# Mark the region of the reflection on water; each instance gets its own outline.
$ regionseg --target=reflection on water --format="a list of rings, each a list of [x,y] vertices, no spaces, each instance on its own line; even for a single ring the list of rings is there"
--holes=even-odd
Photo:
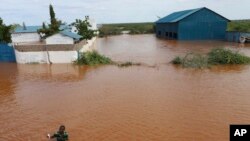
[[[157,67],[136,66],[125,68],[120,68],[111,65],[94,67],[78,66],[68,64],[54,65],[30,65],[0,64],[0,140],[7,141],[18,140],[23,141],[46,140],[46,133],[55,131],[60,124],[65,124],[71,140],[78,141],[126,141],[130,140],[147,141],[161,141],[165,140],[176,141],[184,140],[189,141],[197,140],[208,141],[215,140],[228,141],[229,124],[250,124],[250,106],[249,98],[250,70],[249,66],[239,65],[229,66],[216,66],[209,69],[185,69],[172,65],[168,62],[176,55],[182,55],[188,52],[206,53],[212,48],[220,46],[237,49],[249,55],[250,49],[247,44],[243,48],[234,43],[205,41],[201,42],[181,42],[156,39],[153,35],[140,35],[132,36],[124,35],[98,39],[97,48],[100,52],[118,61],[131,61],[157,65]]]

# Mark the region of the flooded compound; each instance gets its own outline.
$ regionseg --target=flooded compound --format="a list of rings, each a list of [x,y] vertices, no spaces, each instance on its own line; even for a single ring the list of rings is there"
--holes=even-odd
[[[131,61],[146,64],[142,66],[134,66],[121,68],[113,65],[108,65],[89,67],[70,64],[29,64],[23,65],[11,63],[0,63],[0,141],[47,141],[46,134],[57,131],[60,124],[64,124],[69,135],[69,139],[73,141],[187,141],[229,141],[229,124],[250,124],[250,117],[250,67],[246,65],[237,65],[215,66],[209,69],[184,69],[168,63],[177,55],[183,55],[189,52],[205,53],[216,47],[223,47],[232,48],[250,56],[250,45],[225,42],[221,41],[179,41],[158,39],[153,35],[123,35],[97,39],[96,50],[116,61]]]

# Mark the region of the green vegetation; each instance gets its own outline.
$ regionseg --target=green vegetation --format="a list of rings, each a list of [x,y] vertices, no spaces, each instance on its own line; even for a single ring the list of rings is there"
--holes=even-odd
[[[227,31],[233,31],[246,32],[250,32],[250,20],[237,20],[233,21],[232,20],[229,24],[228,22],[228,26]]]
[[[43,37],[47,37],[56,33],[59,32],[59,28],[62,22],[61,21],[56,19],[54,10],[52,5],[49,6],[50,19],[50,23],[48,27],[45,26],[45,23],[41,24],[44,26],[42,26],[43,28],[38,30],[39,33],[42,33],[46,35]]]
[[[243,55],[238,52],[227,49],[217,48],[218,49],[214,49],[208,53],[208,63],[211,64],[215,65],[222,64],[249,64],[250,62],[250,57]]]
[[[113,61],[109,58],[105,56],[100,54],[96,51],[91,51],[93,52],[87,52],[80,54],[79,59],[75,61],[75,64],[80,65],[87,65],[91,66],[98,65],[106,65],[110,64],[115,65],[119,67],[124,67],[135,66],[139,66],[142,64],[140,63],[136,63],[128,61],[129,62],[115,62]]]
[[[207,62],[207,57],[200,54],[197,54],[189,53],[184,56],[186,57],[181,58],[183,57],[177,57],[172,60],[172,63],[175,64],[180,64],[184,67],[191,68],[205,68],[209,67],[208,60]]]
[[[84,40],[85,39],[92,39],[90,38],[94,37],[94,31],[89,29],[90,25],[91,26],[89,22],[88,21],[88,17],[85,17],[85,20],[75,19],[77,20],[73,23],[71,24],[73,25],[77,28],[78,32],[78,34],[82,36]]]
[[[114,62],[111,59],[98,53],[97,51],[93,51],[91,52],[87,52],[80,54],[80,56],[78,60],[77,59],[75,63],[79,65],[94,65],[107,64],[111,64]]]
[[[140,66],[142,64],[140,63],[135,63],[128,61],[129,62],[120,63],[116,63],[118,67],[123,67],[136,66]]]
[[[12,28],[12,26],[10,25],[8,26],[4,24],[2,19],[0,17],[0,43],[10,43],[11,41],[11,37],[10,32]]]
[[[123,23],[119,24],[103,24],[101,28],[98,30],[100,31],[99,35],[100,37],[112,35],[117,35],[122,34],[122,31],[130,31],[129,34],[145,34],[154,33],[154,23]]]
[[[175,64],[179,64],[183,66],[183,67],[200,68],[206,68],[210,66],[211,65],[215,65],[234,64],[250,64],[250,57],[243,55],[236,51],[234,51],[227,49],[221,48],[217,48],[212,50],[206,55],[197,54],[189,53],[184,57],[177,57],[172,60],[171,63]]]

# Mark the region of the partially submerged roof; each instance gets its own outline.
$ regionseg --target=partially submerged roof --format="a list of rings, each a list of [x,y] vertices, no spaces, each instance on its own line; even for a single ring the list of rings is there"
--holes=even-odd
[[[15,28],[14,33],[36,33],[38,29],[41,29],[43,27],[41,26],[30,26],[22,27],[24,26],[19,26]]]
[[[79,40],[83,37],[82,36],[74,33],[69,30],[62,30],[64,31],[60,31],[60,33],[66,36],[70,37],[74,39]]]
[[[155,22],[158,23],[174,23],[179,21],[199,11],[203,9],[205,9],[209,10],[214,13],[218,15],[228,21],[231,21],[226,18],[211,10],[205,7],[203,7],[201,8],[193,9],[181,11],[175,12],[167,16],[162,18]]]
[[[71,32],[71,28],[73,28],[71,26],[66,24],[62,24],[62,26],[61,24],[59,28],[60,32],[59,33],[63,35],[67,36],[76,40],[80,40],[82,37],[82,36],[75,33]],[[42,26],[26,26],[25,28],[21,26],[17,27],[16,27],[13,33],[37,33],[38,30],[42,28]]]

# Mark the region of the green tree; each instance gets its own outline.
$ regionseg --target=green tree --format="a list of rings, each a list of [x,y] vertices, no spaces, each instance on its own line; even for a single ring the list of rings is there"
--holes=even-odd
[[[55,32],[54,33],[59,31],[60,23],[57,19],[56,19],[54,10],[52,5],[50,4],[49,8],[50,14],[50,20],[51,24],[50,25],[50,29],[53,31],[51,32]]]
[[[8,26],[4,24],[2,19],[0,17],[0,44],[1,42],[4,43],[10,43],[11,41],[11,37],[10,33],[11,29],[11,25]]]
[[[76,27],[78,31],[78,34],[84,37],[82,38],[84,39],[90,39],[95,36],[94,33],[94,31],[88,28],[91,27],[90,23],[88,22],[88,18],[85,18],[85,20],[77,19],[76,20],[74,23],[71,24]]]
[[[56,19],[54,10],[52,5],[50,3],[49,7],[50,21],[49,28],[46,28],[45,23],[43,23],[43,28],[38,30],[39,33],[44,33],[45,35],[45,37],[52,35],[58,32],[59,32],[59,28],[61,23],[62,22]]]

